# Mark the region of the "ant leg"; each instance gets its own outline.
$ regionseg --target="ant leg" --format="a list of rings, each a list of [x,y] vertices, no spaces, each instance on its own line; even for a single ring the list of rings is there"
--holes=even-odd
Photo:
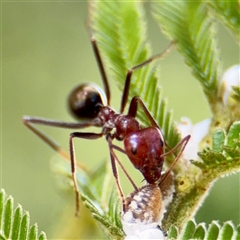
[[[159,125],[157,123],[143,102],[140,97],[136,96],[134,97],[133,97],[130,103],[128,113],[127,115],[135,118],[137,114],[137,113],[138,103],[142,109],[150,122],[152,126],[160,129]]]
[[[149,120],[152,126],[158,128],[161,133],[162,137],[163,142],[164,140],[164,144],[170,151],[171,149],[171,148],[165,140],[165,138],[161,128],[159,126],[149,111],[146,106],[143,102],[140,97],[136,96],[134,97],[133,97],[130,103],[129,109],[128,111],[128,115],[135,118],[137,114],[137,104],[139,103],[145,114]]]
[[[112,144],[112,149],[113,147],[116,151],[117,150],[122,153],[126,155],[127,155],[125,150],[116,145]]]
[[[71,129],[79,129],[88,127],[93,126],[99,126],[96,122],[92,121],[80,123],[78,122],[65,122],[56,120],[52,120],[43,118],[37,117],[24,116],[22,120],[25,125],[32,123],[32,124],[36,124],[48,126],[64,128]]]
[[[188,135],[182,139],[178,144],[169,151],[168,152],[161,155],[161,157],[164,157],[171,154],[172,153],[182,145],[183,145],[183,146],[180,152],[179,151],[180,155],[181,155],[181,154],[184,150],[185,147],[189,140],[191,136],[189,135]]]
[[[93,50],[98,66],[101,76],[107,100],[107,105],[110,106],[110,89],[107,77],[102,60],[96,40],[94,36],[93,35],[91,28],[89,26],[89,32],[92,46]]]
[[[90,140],[97,139],[103,136],[103,134],[101,133],[96,133],[74,132],[70,134],[69,144],[70,148],[71,169],[73,183],[76,196],[76,210],[75,215],[78,216],[79,210],[79,189],[77,184],[76,175],[76,162],[74,146],[73,142],[73,138],[79,138],[88,139]]]
[[[92,126],[97,125],[91,122],[83,123],[71,123],[45,119],[41,118],[25,116],[23,118],[23,122],[26,127],[27,127],[41,139],[49,146],[61,156],[69,161],[70,161],[70,157],[68,153],[53,140],[35,127],[34,124],[38,124],[48,126],[58,127],[65,128],[75,129],[84,128],[90,126]],[[87,168],[78,162],[77,166],[86,171],[87,171]]]
[[[112,168],[113,174],[118,188],[121,199],[122,199],[123,208],[124,212],[126,208],[125,203],[125,197],[123,192],[121,186],[116,165],[115,160],[117,159],[118,164],[120,162],[117,158],[117,157],[114,152],[113,150],[112,143],[112,138],[110,134],[109,133],[106,137],[109,147],[110,152],[110,156]],[[121,167],[121,164],[120,165]]]
[[[162,179],[160,181],[159,185],[160,185],[165,181],[180,158],[180,157],[184,150],[191,136],[189,135],[188,135],[182,139],[177,145],[168,152],[163,154],[163,155],[160,156],[163,158],[168,155],[171,154],[177,149],[181,146],[182,146],[182,147],[179,152],[177,156],[171,166],[164,175]]]
[[[172,41],[165,50],[160,53],[155,55],[151,57],[145,61],[133,67],[129,70],[128,70],[125,81],[124,89],[122,97],[120,109],[120,113],[123,113],[124,109],[126,105],[129,93],[131,78],[132,75],[134,70],[141,68],[146,65],[155,60],[158,59],[165,57],[171,50],[175,44],[176,42],[177,41]]]
[[[127,172],[123,165],[122,166],[121,160],[120,162],[118,158],[115,154],[116,157],[115,158],[119,165],[122,169],[128,179],[129,180],[136,191],[138,190],[138,188],[130,176]],[[112,144],[109,146],[121,152],[122,153],[126,154],[126,152],[121,148],[115,145]]]
[[[135,118],[137,114],[137,110],[138,104],[140,105],[143,110],[145,114],[149,120],[152,126],[158,128],[161,133],[162,137],[162,139],[164,142],[165,146],[169,149],[171,149],[170,147],[165,140],[164,135],[161,129],[155,120],[152,116],[151,114],[143,102],[140,97],[136,96],[134,97],[133,97],[130,103],[129,109],[128,112],[128,116],[134,117]]]

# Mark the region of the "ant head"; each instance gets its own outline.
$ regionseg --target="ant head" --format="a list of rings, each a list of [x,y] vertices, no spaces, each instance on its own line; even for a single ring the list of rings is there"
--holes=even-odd
[[[92,119],[96,117],[103,106],[106,105],[106,97],[104,93],[101,88],[94,84],[86,83],[82,83],[74,88],[69,95],[68,100],[68,107],[71,114],[77,119],[83,120],[86,119]]]
[[[165,159],[161,156],[164,154],[164,144],[163,137],[159,129],[155,127],[149,127],[128,134],[124,139],[124,148],[127,155],[134,166],[137,169],[142,173],[146,181],[151,184],[157,183],[161,176],[162,168]]]

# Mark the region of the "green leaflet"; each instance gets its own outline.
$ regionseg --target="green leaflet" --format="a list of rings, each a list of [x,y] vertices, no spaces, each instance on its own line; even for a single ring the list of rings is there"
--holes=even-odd
[[[231,240],[238,239],[238,233],[237,228],[238,230],[239,226],[234,226],[234,224],[230,221],[226,222],[221,225],[218,222],[214,221],[207,227],[204,223],[197,224],[192,220],[187,222],[183,228],[182,232],[179,234],[175,229],[174,231],[174,235],[169,235],[168,239],[172,239],[173,240],[177,239],[186,240],[190,239],[195,240],[224,240],[228,239]],[[171,229],[174,229],[174,226],[172,226]]]
[[[213,133],[212,140],[212,149],[207,148],[198,154],[202,158],[203,162],[192,161],[193,164],[207,171],[212,178],[216,178],[216,177],[236,171],[239,171],[240,167],[240,122],[234,122],[230,128],[226,136],[223,130],[217,130]]]
[[[212,18],[206,2],[196,1],[193,2],[189,1],[157,1],[152,4],[154,16],[164,33],[171,39],[177,40],[178,49],[183,55],[187,64],[191,67],[194,75],[199,81],[201,83],[204,92],[210,104],[213,104],[216,99],[216,95],[219,77],[221,76],[221,66],[219,52],[215,37],[215,27],[211,18]]]
[[[8,197],[3,189],[1,189],[0,194],[0,239],[7,240],[5,239],[24,240],[36,240],[45,240],[47,239],[45,233],[41,232],[39,235],[37,224],[32,225],[34,226],[29,227],[30,217],[28,212],[23,213],[23,210],[21,205],[17,205],[19,206],[14,210],[14,202],[12,197],[10,196]]]
[[[239,32],[240,34],[240,4],[238,0],[225,1],[221,1],[214,0],[210,1],[209,0],[209,4],[215,11],[217,16],[222,20],[226,27],[228,27],[235,35],[238,41],[239,41],[240,37]]]

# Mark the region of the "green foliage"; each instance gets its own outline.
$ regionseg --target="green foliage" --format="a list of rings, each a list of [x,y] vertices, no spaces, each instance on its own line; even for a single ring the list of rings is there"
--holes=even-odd
[[[192,161],[193,164],[204,170],[204,174],[206,174],[213,179],[221,176],[235,171],[239,171],[240,165],[240,122],[236,122],[231,125],[227,137],[224,131],[220,129],[215,131],[212,136],[212,149],[208,148],[204,149],[199,155],[203,161],[203,162],[196,161]]]
[[[228,115],[233,109],[224,112],[224,104],[219,102],[219,83],[222,71],[219,52],[215,34],[216,30],[213,19],[212,9],[221,14],[226,25],[235,32],[239,30],[238,10],[233,10],[236,3],[225,3],[214,1],[210,3],[202,1],[156,1],[152,3],[153,15],[163,31],[170,39],[176,41],[178,49],[191,69],[193,74],[200,83],[212,110],[212,120],[208,135],[199,144],[199,159],[181,159],[178,164],[174,183],[176,190],[173,200],[164,216],[161,226],[169,235],[170,239],[230,239],[233,235],[237,240],[240,235],[240,229],[229,222],[224,223],[222,227],[215,221],[206,229],[204,224],[197,225],[192,221],[188,221],[195,213],[212,184],[218,177],[235,172],[240,171],[240,125],[238,114]],[[121,1],[107,2],[96,1],[88,3],[90,16],[89,24],[99,47],[107,73],[118,85],[122,92],[128,71],[135,66],[144,62],[152,56],[151,49],[146,37],[147,27],[143,5],[140,1],[121,2]],[[115,183],[109,161],[101,163],[94,171],[86,172],[79,168],[77,172],[77,182],[83,203],[90,211],[93,217],[99,224],[107,236],[112,239],[123,239],[124,235],[121,223],[121,204],[116,190]],[[179,136],[172,120],[172,112],[167,110],[166,99],[162,99],[161,90],[158,85],[158,76],[154,64],[152,63],[134,70],[128,100],[137,95],[143,100],[155,120],[163,130],[166,139],[170,147],[174,147],[179,140]],[[13,201],[10,196],[5,202],[5,195],[2,191],[0,202],[0,221],[2,233],[1,238],[26,239],[44,239],[46,235],[42,234],[38,237],[37,226],[33,225],[29,230],[29,214],[22,214],[22,208],[18,207],[13,214]],[[59,161],[53,165],[56,172],[60,172],[66,178],[72,180],[69,171],[69,162]],[[149,121],[141,109],[138,117],[144,126],[149,126]],[[234,87],[234,98],[240,100],[239,87]],[[234,105],[235,112],[238,106]]]
[[[109,169],[109,161],[102,163],[98,168],[90,174],[89,182],[90,183],[84,186],[79,184],[80,188],[81,194],[82,199],[85,206],[90,209],[94,218],[100,223],[106,235],[112,239],[117,239],[123,236],[123,232],[121,229],[120,212],[121,212],[119,204],[118,194],[115,192],[116,188],[111,184],[114,183],[112,177],[112,173]],[[85,195],[86,190],[88,191],[89,186],[91,186],[91,192],[95,194],[94,198],[90,198],[89,195]],[[106,191],[102,190],[105,189]]]
[[[102,161],[98,166],[90,172],[86,172],[79,168],[77,170],[77,181],[80,193],[81,199],[83,203],[90,211],[93,217],[100,225],[106,235],[111,239],[122,239],[124,234],[122,230],[121,223],[121,211],[119,197],[116,190],[114,183],[112,171],[110,167],[109,161]],[[69,162],[63,161],[60,159],[56,159],[53,166],[54,170],[58,173],[61,172],[62,175],[69,178],[70,181],[72,181],[71,175],[69,172]]]
[[[176,40],[178,48],[180,52],[191,69],[193,74],[202,86],[203,90],[212,110],[213,118],[211,125],[211,132],[213,132],[220,121],[220,127],[226,129],[235,121],[239,119],[239,111],[236,110],[240,108],[239,101],[237,106],[227,106],[220,101],[219,90],[220,86],[219,85],[222,73],[222,64],[220,61],[220,53],[216,37],[216,26],[212,9],[212,6],[218,13],[222,13],[222,18],[227,25],[239,36],[239,24],[240,19],[239,10],[239,2],[233,1],[212,1],[208,2],[199,0],[194,2],[188,1],[180,1],[176,2],[168,1],[158,1],[153,3],[153,14],[165,35],[172,40]],[[234,87],[235,92],[232,96],[236,99],[239,99],[239,87]]]
[[[211,14],[207,6],[206,2],[198,1],[190,2],[192,1],[180,1],[176,2],[170,1],[158,2],[157,0],[153,5],[154,16],[165,34],[172,40],[177,40],[178,49],[183,55],[187,64],[191,67],[194,75],[200,82],[202,86],[207,98],[211,104],[214,104],[217,90],[217,86],[219,78],[221,75],[221,64],[219,61],[220,58],[217,43],[215,37],[215,27],[213,23]]]
[[[216,123],[225,114],[228,119],[227,111],[223,113],[222,108],[222,103],[217,106],[218,100],[219,83],[222,71],[217,41],[215,36],[216,28],[213,21],[214,16],[210,10],[208,3],[200,1],[191,2],[187,1],[173,2],[152,2],[153,15],[165,34],[172,40],[177,41],[177,47],[187,63],[191,68],[194,75],[200,83],[212,110],[213,116],[212,127],[208,133],[214,132],[211,139],[212,146],[204,149],[199,154],[202,160],[192,160],[192,165],[186,169],[190,159],[186,160],[179,164],[178,174],[175,181],[176,193],[172,202],[162,222],[162,227],[165,231],[169,231],[169,236],[185,239],[202,239],[206,236],[213,239],[229,236],[235,231],[231,224],[226,224],[221,228],[215,225],[210,225],[207,232],[203,224],[197,226],[192,222],[185,223],[196,211],[214,180],[219,177],[240,170],[239,147],[239,122],[232,123],[236,120],[236,115],[227,122],[220,124],[224,128],[216,128]],[[90,2],[90,17],[89,24],[97,41],[108,75],[117,82],[119,87],[122,91],[128,70],[151,57],[151,50],[146,37],[146,27],[145,16],[142,4],[136,1],[126,2],[114,1],[116,2]],[[115,193],[98,191],[100,185],[106,184],[105,173],[108,179],[111,174],[101,169],[101,171],[94,172],[85,178],[86,182],[81,181],[82,174],[77,176],[82,198],[85,204],[90,210],[93,216],[102,226],[107,236],[111,238],[122,238],[124,234],[121,229],[120,209],[113,203],[117,201]],[[134,70],[132,77],[129,100],[134,96],[139,95],[157,122],[163,129],[166,139],[170,146],[175,146],[178,141],[178,135],[172,121],[172,111],[167,111],[166,100],[161,99],[161,91],[157,83],[158,76],[153,63]],[[148,119],[141,112],[138,116],[144,125],[149,125]],[[235,98],[239,89],[235,90]],[[203,141],[208,142],[208,136]],[[104,208],[104,204],[109,207]]]
[[[240,4],[238,0],[225,1],[221,1],[213,0],[209,2],[209,4],[215,11],[217,16],[222,20],[226,27],[228,27],[235,35],[238,41],[239,41],[240,25]]]
[[[206,228],[205,224],[197,224],[193,221],[188,221],[184,227],[182,232],[179,235],[177,229],[173,226],[171,227],[168,238],[173,240],[176,239],[186,240],[190,239],[197,240],[218,240],[235,239],[237,240],[239,236],[237,230],[239,226],[235,227],[233,223],[229,221],[225,223],[221,226],[218,222],[214,221]]]
[[[199,206],[203,197],[204,197],[214,180],[221,176],[240,171],[240,150],[239,146],[240,140],[240,122],[234,122],[225,137],[224,130],[218,130],[213,133],[212,142],[212,146],[210,149],[209,147],[200,152],[199,155],[201,157],[202,161],[191,160],[192,164],[198,167],[197,169],[191,166],[187,170],[183,168],[179,172],[176,178],[176,194],[163,220],[163,229],[169,229],[172,224],[181,228],[184,221],[192,216]],[[185,162],[183,162],[183,167],[184,167]]]
[[[28,212],[24,213],[21,205],[17,205],[19,206],[14,210],[14,202],[12,197],[11,196],[7,197],[4,190],[2,189],[1,188],[0,195],[0,239],[3,240],[7,239],[22,240],[45,240],[47,239],[45,233],[41,232],[42,233],[38,234],[38,228],[36,224],[32,225],[34,226],[29,227],[30,217]]]
[[[238,87],[234,86],[233,89],[233,96],[232,97],[239,102],[240,102],[240,87]]]

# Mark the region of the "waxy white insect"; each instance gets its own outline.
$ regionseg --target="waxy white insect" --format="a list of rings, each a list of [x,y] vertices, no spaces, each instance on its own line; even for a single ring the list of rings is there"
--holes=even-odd
[[[165,239],[166,235],[160,228],[161,222],[169,204],[171,202],[174,190],[173,179],[172,173],[169,175],[164,182],[164,184],[148,184],[131,193],[125,200],[125,210],[122,216],[122,221],[123,229],[126,235],[126,239]]]

